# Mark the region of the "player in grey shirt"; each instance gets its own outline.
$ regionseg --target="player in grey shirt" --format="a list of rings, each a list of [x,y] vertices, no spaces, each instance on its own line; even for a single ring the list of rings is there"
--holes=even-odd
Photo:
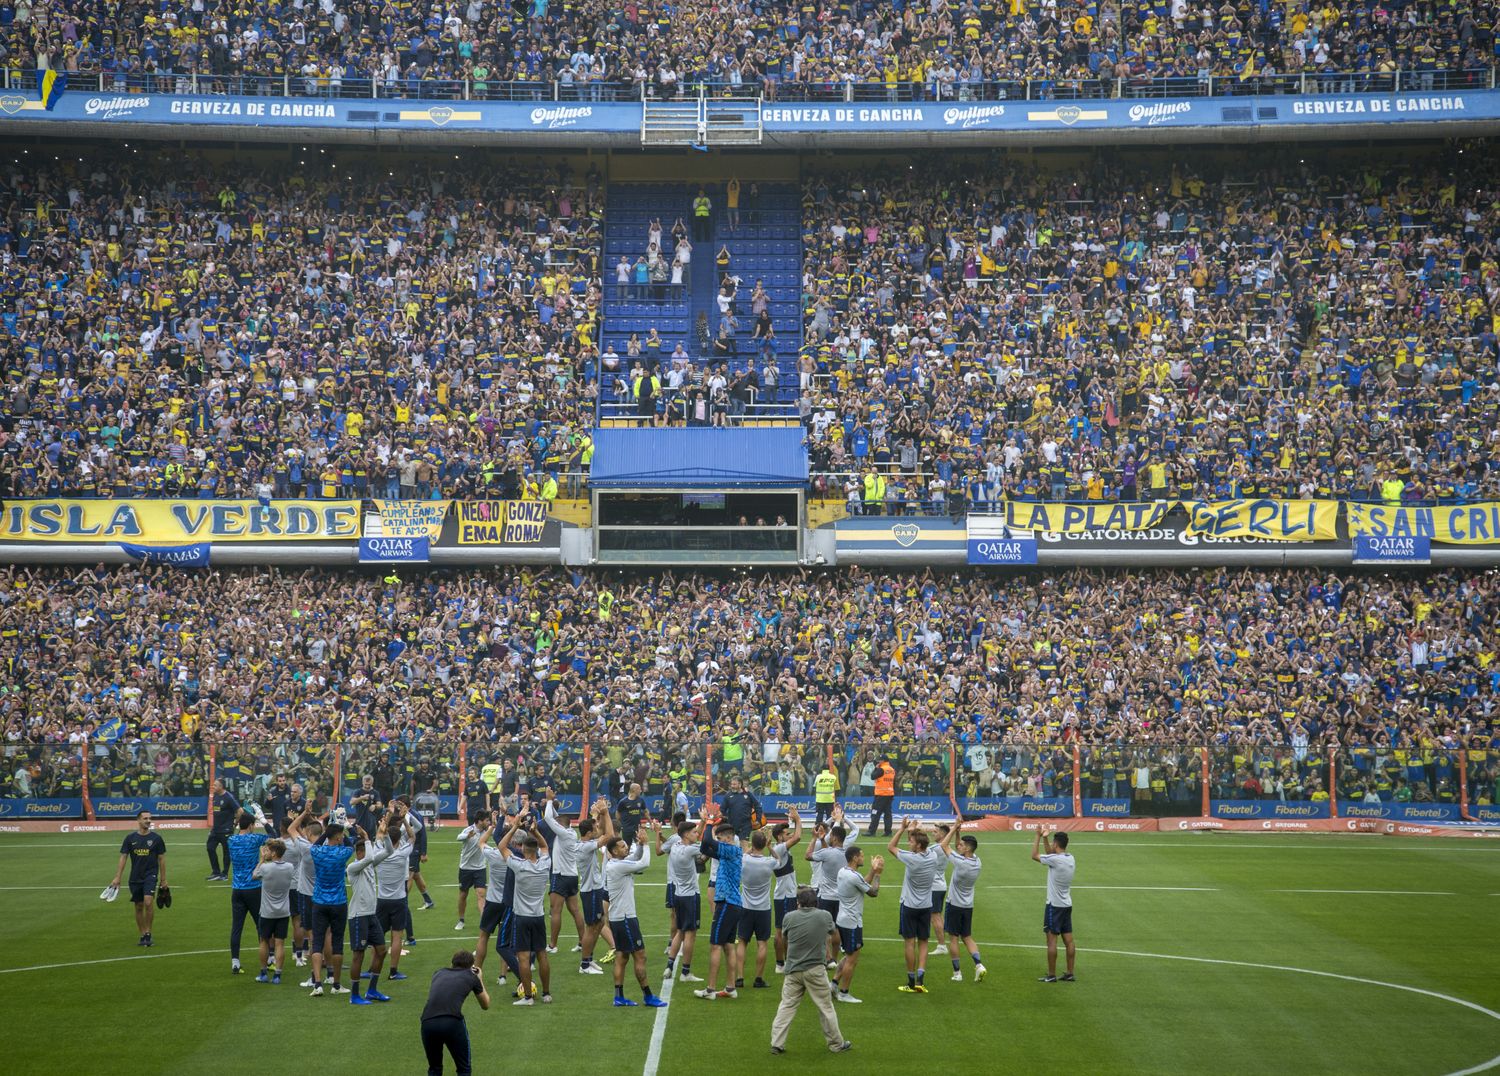
[[[468,894],[471,889],[478,890],[479,910],[482,916],[486,880],[484,876],[486,861],[480,846],[479,835],[491,822],[491,812],[482,809],[476,815],[473,822],[458,833],[457,839],[461,844],[458,875],[458,915],[454,930],[460,931],[464,929]]]
[[[982,865],[977,853],[978,843],[975,837],[967,835],[959,837],[959,823],[957,819],[952,826],[947,827],[938,848],[954,869],[944,916],[948,950],[953,969],[952,981],[963,981],[959,953],[960,941],[965,946],[975,966],[975,982],[983,981],[987,972],[972,934],[972,919],[976,886]],[[951,849],[956,837],[960,852]]]
[[[585,929],[579,898],[581,883],[578,859],[579,838],[567,818],[558,816],[554,791],[549,787],[546,791],[544,822],[551,833],[553,875],[551,879],[551,919],[548,951],[556,953],[562,920],[562,911],[565,906],[573,918],[578,939],[578,947],[581,952]]]
[[[804,858],[814,864],[813,883],[818,892],[818,906],[829,913],[831,918],[836,918],[838,912],[837,885],[838,872],[846,865],[845,848],[854,844],[859,834],[857,826],[851,831],[846,830],[842,808],[836,806],[831,816],[834,823],[823,837],[813,840]],[[835,967],[836,939],[830,935],[828,967]]]
[[[410,860],[415,844],[415,834],[421,823],[400,800],[392,800],[387,811],[387,829],[394,846],[394,853],[374,867],[377,889],[376,916],[382,931],[390,935],[388,978],[398,981],[407,978],[398,970],[409,919],[407,900]]]
[[[756,972],[753,985],[756,989],[768,986],[763,977],[768,945],[772,932],[772,889],[780,857],[785,855],[785,846],[777,845],[770,851],[767,832],[762,828],[751,833],[750,848],[742,858],[740,878],[742,909],[738,926],[739,967],[743,970],[749,942],[753,936],[756,942]],[[743,977],[736,980],[736,988],[743,986]]]
[[[938,862],[930,853],[928,835],[910,818],[904,818],[900,828],[891,836],[887,852],[896,856],[905,868],[901,892],[899,932],[904,941],[908,981],[900,990],[910,993],[925,993],[925,966],[928,953],[931,923],[932,882]],[[905,850],[898,847],[904,838],[909,846]]]
[[[863,944],[863,908],[865,898],[878,895],[884,864],[884,857],[874,856],[869,875],[864,877],[859,873],[864,861],[864,850],[851,846],[846,852],[846,866],[840,870],[838,878],[839,911],[836,921],[840,945],[844,955],[835,975],[839,985],[835,1000],[847,1003],[861,1003],[848,992]]]
[[[297,874],[297,866],[285,860],[286,843],[279,839],[272,839],[262,846],[260,861],[251,874],[261,882],[261,901],[258,927],[261,970],[255,981],[279,985],[288,923],[292,913],[290,896]],[[267,961],[274,942],[274,964]]]
[[[541,982],[541,1001],[550,1004],[550,963],[546,950],[545,906],[551,870],[551,860],[548,843],[534,824],[523,836],[518,838],[525,815],[519,815],[501,840],[498,850],[506,859],[507,866],[514,879],[513,908],[516,920],[514,945],[517,953],[522,995],[513,1005],[528,1006],[534,1003],[532,976],[533,955],[537,958]]]
[[[803,832],[800,816],[794,807],[788,807],[789,823],[778,823],[772,827],[773,853],[777,861],[772,897],[775,932],[776,974],[785,974],[786,942],[783,927],[785,916],[795,909],[798,889],[795,865],[789,850],[800,842]]]
[[[659,828],[656,832],[656,850],[658,855],[666,854],[668,886],[672,894],[674,931],[666,954],[667,958],[664,978],[671,978],[675,968],[684,982],[702,982],[701,978],[692,974],[691,967],[696,936],[701,924],[701,898],[698,879],[699,841],[701,825],[684,821],[678,824],[677,833],[663,841]],[[681,958],[680,968],[674,966],[679,954]]]
[[[947,856],[938,846],[951,827],[946,825],[940,824],[935,827],[935,834],[929,847],[929,853],[933,858],[935,866],[931,894],[931,927],[937,946],[946,947],[947,941],[943,923],[943,913],[947,897],[948,885],[946,880]]]
[[[351,975],[351,1004],[358,1005],[390,999],[373,985],[361,995],[363,957],[366,948],[373,948],[374,954],[370,967],[373,979],[377,984],[387,951],[385,935],[380,926],[376,911],[378,904],[378,866],[393,856],[395,850],[388,832],[389,817],[381,819],[373,839],[361,828],[356,826],[355,852],[345,867],[350,883],[348,919],[353,960]]]

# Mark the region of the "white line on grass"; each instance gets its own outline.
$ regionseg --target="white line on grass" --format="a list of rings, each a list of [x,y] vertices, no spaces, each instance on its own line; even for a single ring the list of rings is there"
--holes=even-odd
[[[175,957],[221,954],[225,950],[221,947],[215,949],[205,950],[137,955],[11,968],[0,968],[0,974],[6,974],[87,966],[140,960],[159,959]]]
[[[1267,892],[1301,894],[1362,895],[1381,895],[1420,896],[1443,895],[1452,896],[1457,894],[1450,891],[1405,891],[1350,889],[1274,889]]]
[[[1160,892],[1220,892],[1218,888],[1203,887],[1141,886],[1081,886],[1075,885],[1070,888],[1084,890],[1110,890]],[[989,885],[982,887],[988,889],[1009,889],[1042,890],[1047,888],[1044,883],[1034,885]]]
[[[660,996],[668,1005],[657,1009],[654,1019],[652,1032],[643,1069],[643,1076],[656,1076],[661,1056],[668,1019],[669,1007],[676,973],[667,978],[661,989]]]

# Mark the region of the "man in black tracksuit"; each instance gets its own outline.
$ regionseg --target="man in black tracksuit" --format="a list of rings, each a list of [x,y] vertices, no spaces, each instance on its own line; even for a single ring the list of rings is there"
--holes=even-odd
[[[206,881],[227,880],[229,865],[228,839],[234,830],[235,821],[241,810],[240,804],[235,797],[227,792],[222,780],[215,780],[211,787],[210,805],[212,813],[211,826],[206,845],[212,871]],[[224,856],[224,867],[220,866],[219,852],[221,848]]]

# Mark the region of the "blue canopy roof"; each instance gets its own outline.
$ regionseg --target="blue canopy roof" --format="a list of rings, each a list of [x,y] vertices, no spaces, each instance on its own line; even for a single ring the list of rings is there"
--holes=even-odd
[[[695,489],[733,487],[747,488],[801,486],[808,480],[808,459],[801,427],[759,428],[703,428],[603,428],[594,430],[595,447],[590,482],[593,487]]]

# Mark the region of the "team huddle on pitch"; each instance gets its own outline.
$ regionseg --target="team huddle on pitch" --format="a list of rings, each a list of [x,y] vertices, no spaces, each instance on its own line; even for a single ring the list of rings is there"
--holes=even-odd
[[[847,1050],[832,1003],[859,1004],[851,990],[863,947],[865,902],[879,896],[886,859],[857,843],[862,835],[837,806],[820,811],[801,859],[812,864],[812,885],[799,885],[795,849],[808,835],[797,811],[772,826],[724,818],[712,802],[695,822],[679,812],[671,823],[629,819],[618,831],[607,799],[599,799],[577,820],[563,816],[552,790],[517,813],[481,809],[460,832],[457,930],[463,930],[471,890],[478,906],[480,928],[471,966],[481,984],[490,943],[503,966],[497,982],[515,979],[514,1006],[552,1003],[552,962],[567,915],[574,923],[579,974],[601,974],[613,962],[614,1006],[637,1006],[624,990],[628,963],[647,1007],[665,1006],[649,979],[634,886],[654,856],[666,858],[666,905],[672,923],[663,980],[694,984],[700,1000],[733,1000],[749,976],[752,989],[765,988],[768,957],[783,980],[782,1002],[773,1027],[772,1050],[782,1053],[793,1014],[804,995],[814,1000],[830,1050]],[[408,893],[415,884],[427,909],[434,906],[420,871],[428,840],[423,822],[402,796],[380,806],[366,789],[353,822],[342,807],[319,819],[304,802],[270,822],[259,805],[238,810],[227,844],[231,871],[231,968],[238,974],[244,921],[253,920],[259,940],[259,982],[280,984],[289,937],[296,966],[311,968],[304,986],[315,996],[347,993],[355,1006],[388,1001],[379,984],[405,979],[398,965],[414,934]],[[964,981],[962,953],[971,959],[975,983],[987,975],[972,928],[977,883],[982,871],[977,839],[954,823],[923,826],[908,817],[890,835],[884,851],[903,865],[898,924],[906,961],[905,993],[924,994],[930,945],[946,948],[954,981]],[[1066,833],[1036,833],[1031,856],[1048,870],[1044,927],[1048,944],[1047,983],[1075,979],[1070,890],[1075,868]],[[145,811],[123,845],[114,888],[127,864],[143,945],[149,945],[153,896],[165,878],[165,845]],[[710,891],[706,979],[692,970],[704,917],[703,882]],[[344,986],[345,934],[352,954],[349,985]],[[1065,973],[1056,974],[1058,940],[1065,950]]]

